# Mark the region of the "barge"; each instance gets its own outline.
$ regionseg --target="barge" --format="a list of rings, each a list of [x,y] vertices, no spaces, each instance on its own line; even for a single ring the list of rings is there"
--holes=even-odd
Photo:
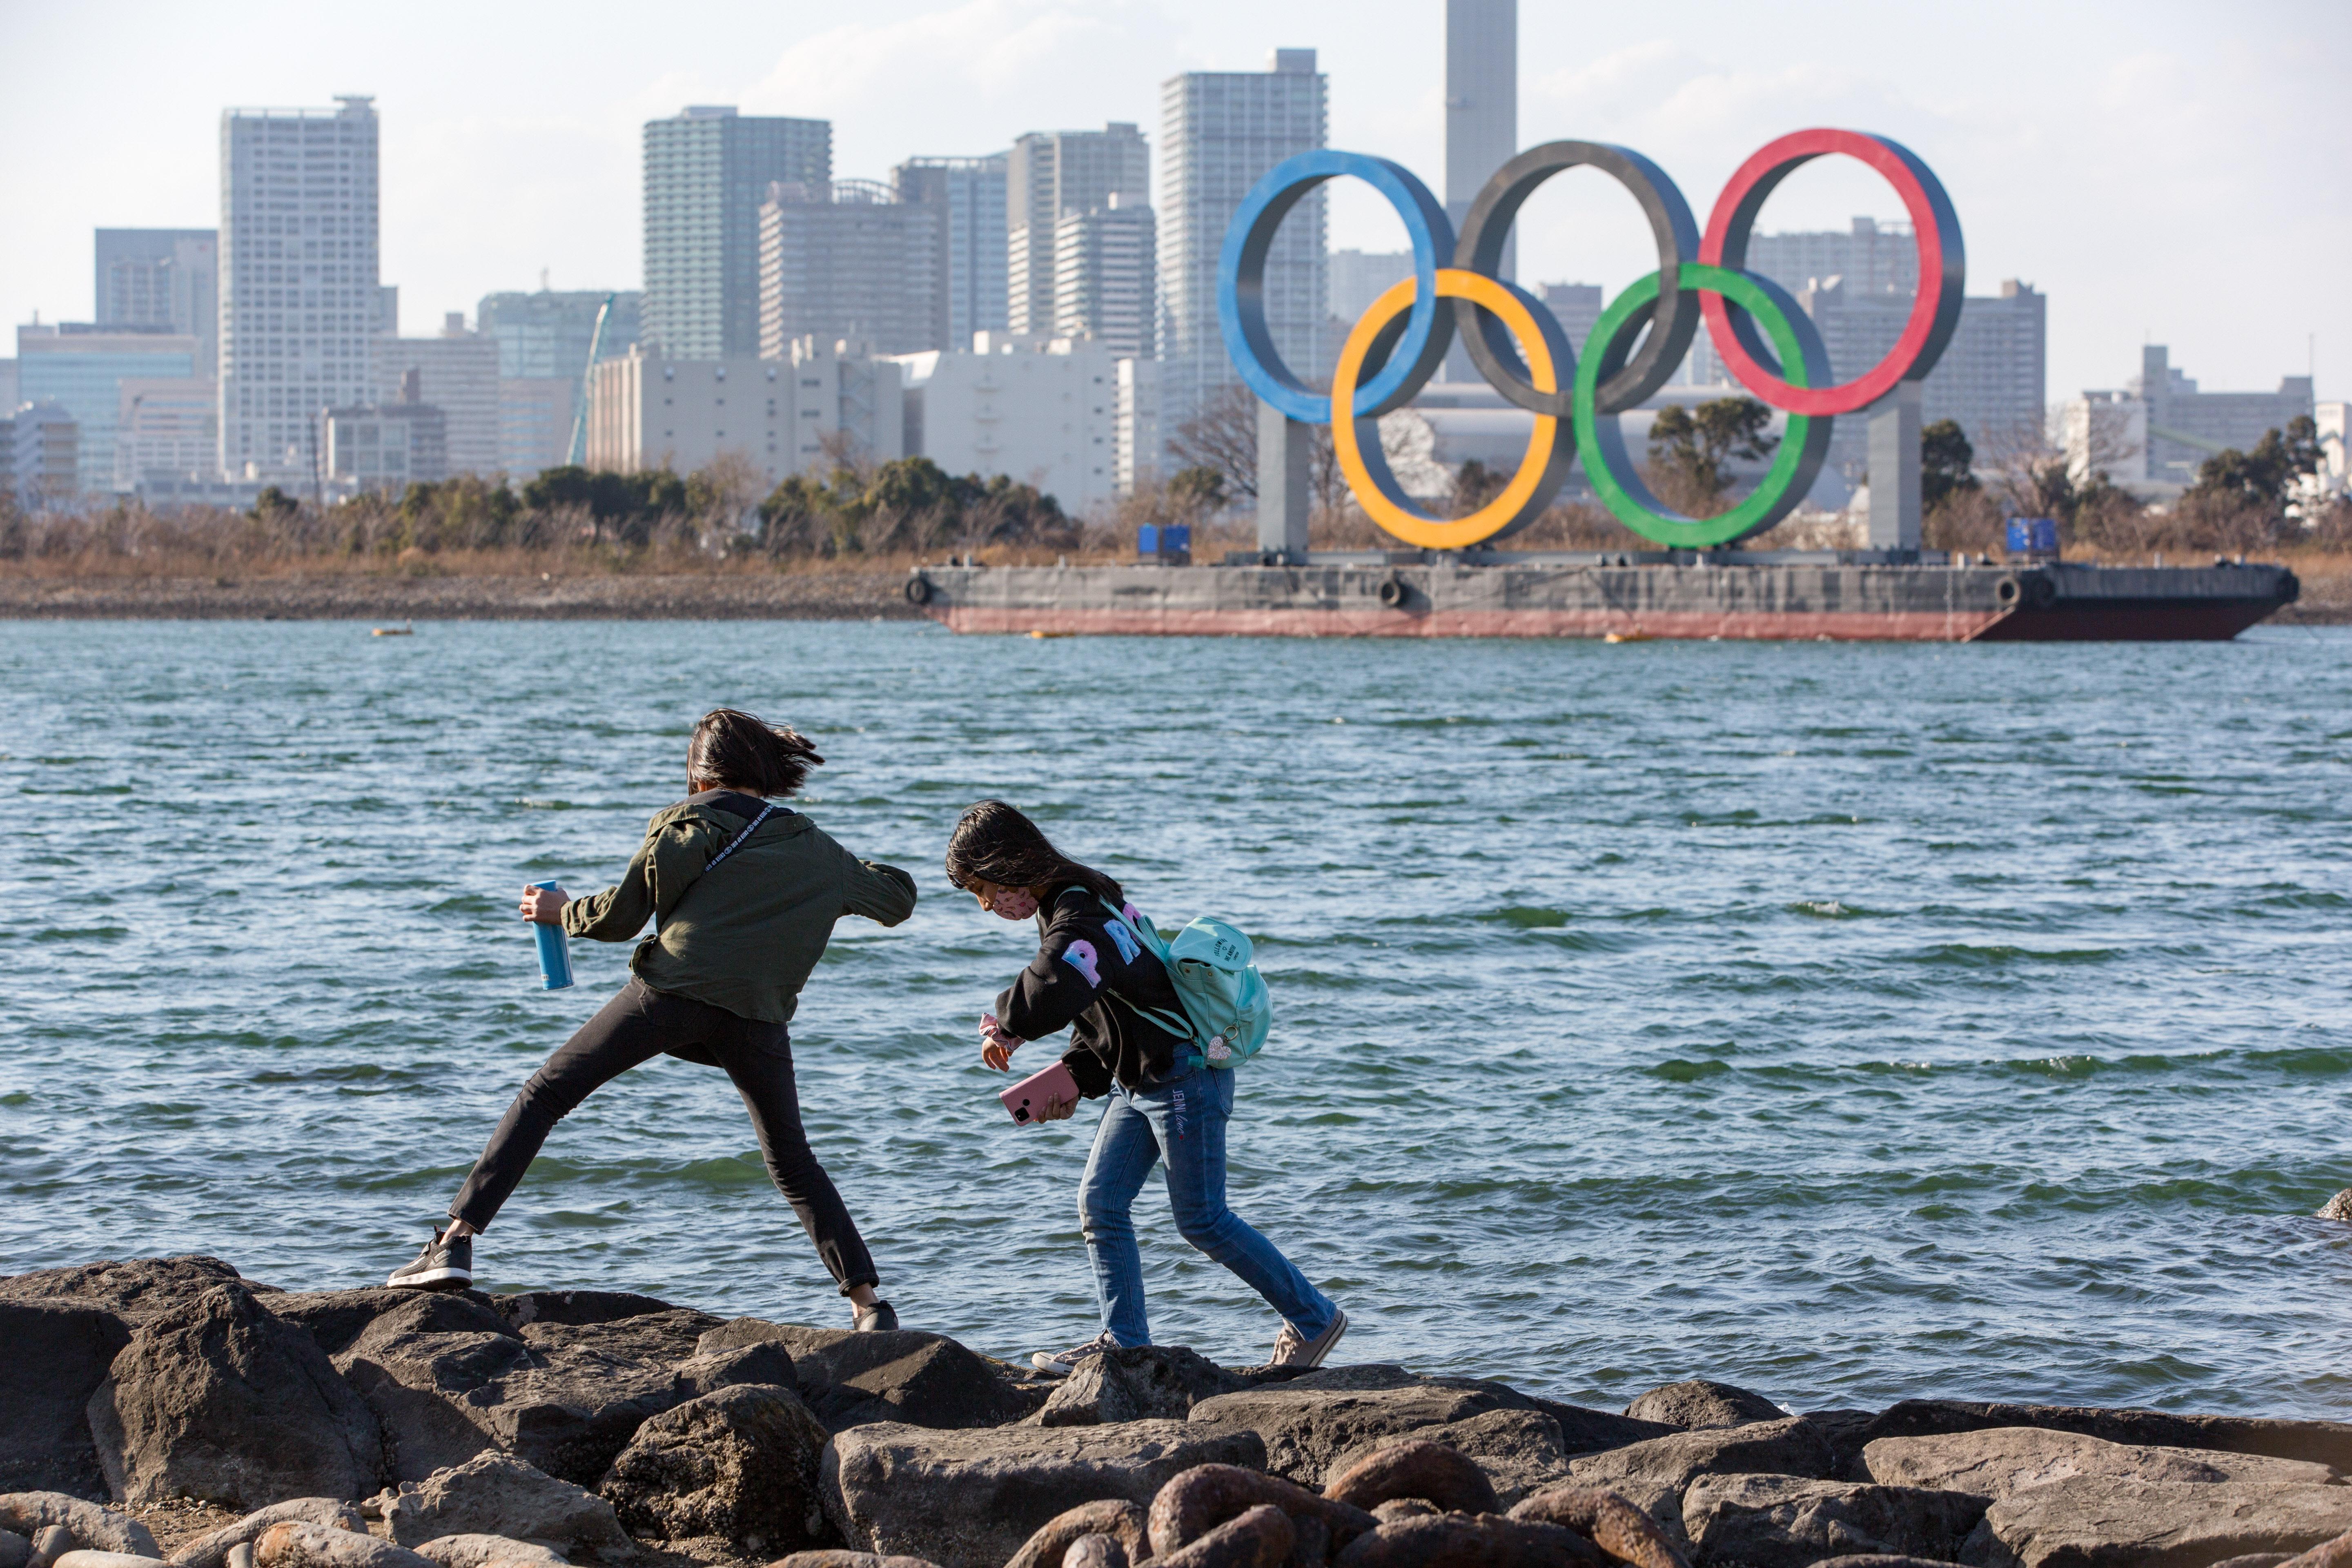
[[[1315,555],[1295,565],[1242,552],[1223,565],[1161,564],[1034,567],[931,564],[912,569],[904,594],[920,612],[960,634],[1649,638],[1874,641],[2225,641],[2298,597],[2298,580],[2285,566],[2225,563],[2196,567],[2105,567],[2063,562],[2005,564],[1930,552],[1642,552],[1510,555],[1400,552]]]

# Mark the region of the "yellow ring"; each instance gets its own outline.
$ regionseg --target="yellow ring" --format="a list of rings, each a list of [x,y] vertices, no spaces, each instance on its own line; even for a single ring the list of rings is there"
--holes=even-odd
[[[1331,392],[1334,451],[1349,489],[1372,521],[1407,543],[1428,549],[1458,549],[1482,542],[1513,524],[1544,485],[1559,447],[1560,420],[1555,416],[1538,415],[1525,459],[1508,486],[1486,506],[1462,519],[1439,519],[1419,513],[1377,481],[1363,459],[1358,426],[1377,424],[1344,417],[1339,411],[1351,411],[1364,360],[1375,338],[1388,322],[1411,309],[1418,289],[1409,277],[1384,292],[1363,314],[1349,333],[1335,369]],[[1500,317],[1520,345],[1534,389],[1546,394],[1558,391],[1557,370],[1541,331],[1520,300],[1492,278],[1465,269],[1445,268],[1435,272],[1439,298],[1468,300]]]

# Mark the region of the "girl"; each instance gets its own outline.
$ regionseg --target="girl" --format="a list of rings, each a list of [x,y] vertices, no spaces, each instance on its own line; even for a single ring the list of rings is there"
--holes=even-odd
[[[838,1194],[803,1135],[787,1030],[800,991],[840,917],[856,913],[890,927],[907,919],[916,902],[915,882],[905,870],[855,858],[805,817],[766,798],[793,795],[822,757],[792,728],[772,728],[748,713],[722,708],[702,717],[688,745],[687,799],[656,814],[619,885],[575,901],[560,889],[523,889],[520,910],[524,920],[562,925],[572,936],[626,942],[652,917],[656,930],[631,956],[632,980],[529,1079],[506,1112],[449,1212],[450,1223],[388,1285],[456,1290],[471,1284],[471,1237],[485,1228],[514,1189],[556,1121],[609,1079],[661,1054],[726,1070],[747,1106],[769,1171],[852,1307],[857,1331],[896,1329],[896,1312],[876,1295],[876,1267]]]
[[[1097,1278],[1104,1331],[1087,1343],[1059,1353],[1036,1352],[1032,1361],[1041,1371],[1066,1376],[1079,1362],[1110,1348],[1150,1344],[1142,1275],[1129,1205],[1155,1163],[1165,1158],[1171,1206],[1183,1239],[1236,1273],[1285,1319],[1270,1364],[1317,1367],[1345,1331],[1348,1318],[1267,1240],[1232,1212],[1225,1202],[1225,1139],[1234,1100],[1234,1072],[1206,1068],[1190,1039],[1160,1028],[1141,1008],[1182,1017],[1181,1004],[1164,966],[1128,929],[1142,921],[1113,878],[1063,856],[1027,817],[1004,802],[990,800],[962,814],[946,852],[946,874],[956,887],[974,893],[981,909],[1008,921],[1037,919],[1040,950],[982,1022],[982,1060],[1003,1071],[1022,1044],[1073,1026],[1074,1045],[1062,1057],[1085,1098],[1108,1098],[1081,1186],[1079,1217]],[[1049,1104],[1040,1120],[1066,1120],[1076,1102]]]

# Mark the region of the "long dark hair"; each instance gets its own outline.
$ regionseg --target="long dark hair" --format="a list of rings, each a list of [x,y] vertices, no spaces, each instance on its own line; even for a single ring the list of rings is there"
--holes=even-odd
[[[688,763],[689,779],[766,796],[790,796],[801,787],[811,767],[824,763],[811,742],[789,726],[775,727],[742,710],[722,708],[708,712],[698,723],[689,744]]]
[[[1065,856],[1027,816],[1007,803],[991,799],[973,805],[962,814],[953,831],[944,858],[949,880],[961,889],[976,878],[1000,886],[1053,889],[1074,884],[1082,886],[1118,907],[1125,903],[1124,892],[1116,879]]]

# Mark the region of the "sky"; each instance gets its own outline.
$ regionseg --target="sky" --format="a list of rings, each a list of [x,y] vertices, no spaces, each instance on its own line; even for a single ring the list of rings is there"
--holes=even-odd
[[[218,215],[218,115],[226,106],[326,106],[339,93],[373,93],[381,118],[382,280],[401,287],[403,331],[419,335],[495,290],[635,287],[639,280],[640,126],[693,102],[833,121],[836,177],[882,178],[904,157],[996,152],[1023,132],[1135,121],[1158,148],[1160,83],[1188,69],[1263,69],[1274,47],[1315,47],[1329,81],[1331,145],[1400,160],[1443,195],[1443,0],[866,0],[855,6],[694,0],[668,6],[425,0],[398,7],[135,0],[96,5],[0,0],[0,312],[7,322],[90,319],[95,226],[215,226]],[[1765,141],[1806,125],[1835,125],[1895,136],[1938,172],[1961,218],[1973,294],[2018,277],[2049,296],[2049,396],[2121,384],[2153,342],[2208,390],[2265,389],[2315,364],[2320,397],[2352,395],[2352,5],[2285,0],[1919,4],[1913,0],[1693,0],[1653,7],[1532,1],[1521,6],[1519,142],[1595,139],[1639,149],[1672,174],[1702,225],[1726,176]],[[1625,285],[1655,265],[1633,200],[1589,170],[1555,178],[1521,216],[1519,279]],[[1760,230],[1845,226],[1853,216],[1901,216],[1894,194],[1850,160],[1822,159],[1790,177],[1763,210]],[[1377,196],[1342,185],[1332,205],[1332,246],[1397,249],[1402,233]]]

